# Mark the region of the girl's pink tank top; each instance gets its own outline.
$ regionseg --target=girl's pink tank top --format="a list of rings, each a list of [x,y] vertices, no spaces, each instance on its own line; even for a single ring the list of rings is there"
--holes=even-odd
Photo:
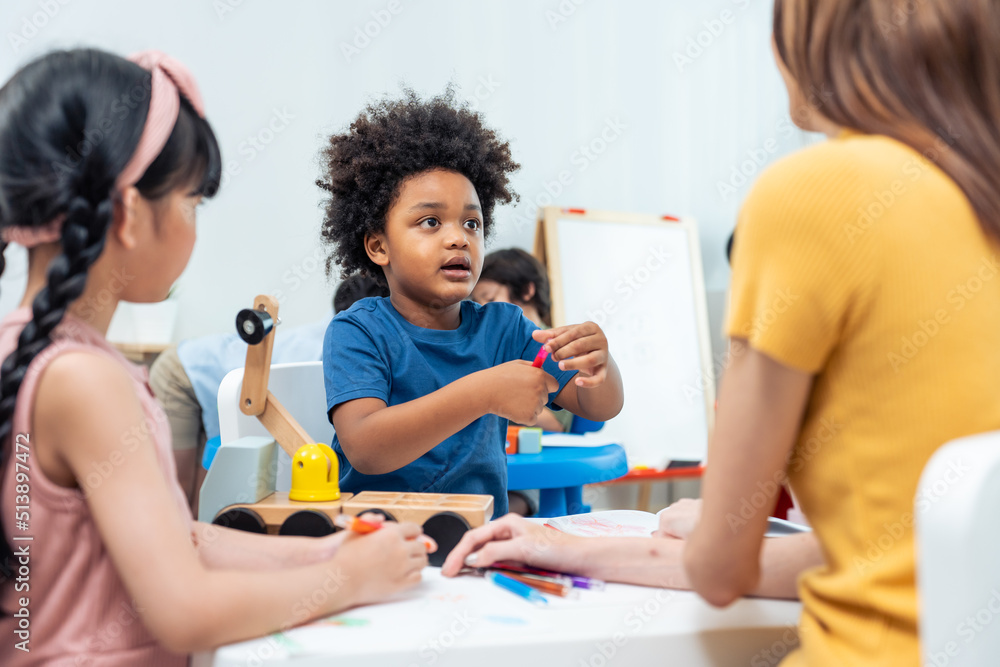
[[[0,498],[0,520],[5,536],[14,551],[14,579],[0,582],[0,665],[14,666],[178,666],[188,664],[188,657],[174,654],[161,647],[144,626],[141,613],[120,579],[89,510],[83,490],[63,487],[49,480],[34,462],[31,434],[33,407],[39,378],[49,363],[61,353],[80,351],[106,356],[121,364],[131,375],[164,476],[171,482],[179,509],[190,522],[192,518],[184,494],[177,482],[169,429],[165,415],[148,388],[146,370],[128,361],[87,323],[68,315],[53,333],[53,343],[32,361],[18,394],[11,439],[2,444],[5,453]],[[31,318],[31,309],[21,308],[0,321],[0,364],[16,347],[18,335]],[[96,464],[81,485],[85,488],[101,482],[101,475],[113,474],[113,461]],[[27,487],[18,488],[16,473],[26,471],[15,463],[27,466]]]

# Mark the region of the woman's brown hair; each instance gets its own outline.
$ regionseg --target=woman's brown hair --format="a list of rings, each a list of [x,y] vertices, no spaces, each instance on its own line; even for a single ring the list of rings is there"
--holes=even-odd
[[[773,33],[777,53],[812,107],[833,123],[865,133],[886,135],[910,146],[947,173],[964,192],[986,231],[1000,240],[1000,4],[995,0],[774,0]]]

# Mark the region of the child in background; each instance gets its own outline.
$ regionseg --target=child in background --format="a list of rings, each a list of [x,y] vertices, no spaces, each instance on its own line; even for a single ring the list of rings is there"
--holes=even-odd
[[[481,305],[493,302],[513,303],[522,309],[526,317],[539,327],[551,328],[549,282],[544,268],[536,258],[520,248],[510,248],[492,252],[485,257],[480,278],[471,295],[472,299]],[[551,432],[568,432],[574,414],[565,410],[553,411],[546,408],[539,416],[535,426]]]
[[[619,412],[623,401],[620,375],[608,352],[605,334],[592,322],[542,332],[512,304],[495,303],[482,306],[468,300],[481,274],[485,239],[492,230],[494,204],[513,200],[507,175],[519,167],[511,158],[509,146],[483,125],[479,115],[455,103],[453,92],[424,102],[408,91],[403,99],[376,103],[360,114],[346,133],[334,135],[325,151],[326,173],[318,184],[329,193],[322,236],[334,248],[327,265],[339,264],[346,275],[362,271],[388,283],[390,298],[363,300],[332,320],[323,348],[329,414],[336,431],[334,446],[341,458],[341,486],[345,491],[376,490],[493,494],[495,516],[507,511],[505,439],[507,420],[533,425],[546,405],[557,405],[594,420],[606,420]],[[531,364],[543,343],[551,354],[541,370]]]
[[[202,464],[205,442],[220,435],[217,398],[220,384],[227,373],[244,365],[248,346],[236,332],[206,336],[184,341],[160,354],[150,368],[150,387],[163,407],[170,427],[179,481],[193,510],[197,509],[198,497],[206,472]],[[333,311],[320,321],[287,330],[282,327],[276,328],[271,364],[321,360],[323,336],[334,314],[347,308],[360,298],[387,295],[387,288],[364,276],[351,276],[338,285],[333,298]]]
[[[20,308],[0,322],[0,473],[1,564],[7,577],[0,586],[0,665],[187,665],[190,652],[257,636],[383,597],[418,582],[427,560],[417,525],[388,525],[372,535],[312,539],[254,535],[193,522],[175,473],[166,418],[146,385],[146,374],[110,346],[104,336],[119,299],[148,303],[162,300],[189,260],[195,238],[195,206],[218,189],[222,163],[215,136],[203,115],[201,97],[187,68],[159,52],[144,52],[128,60],[93,49],[51,53],[23,67],[0,91],[0,231],[4,247],[12,241],[29,248],[28,284]],[[18,617],[30,609],[30,642],[18,647]],[[30,588],[12,579],[14,565],[30,567]],[[87,145],[79,154],[67,156],[67,148]],[[318,585],[331,594],[315,597]]]
[[[551,327],[548,277],[544,268],[538,260],[519,247],[494,251],[485,257],[480,278],[472,292],[471,299],[482,305],[494,302],[512,303],[521,308],[527,318],[538,326]],[[509,512],[524,516],[532,516],[537,512],[540,492],[536,489],[519,490],[508,490]],[[574,415],[566,410],[553,411],[545,407],[534,426],[553,432],[568,432]]]

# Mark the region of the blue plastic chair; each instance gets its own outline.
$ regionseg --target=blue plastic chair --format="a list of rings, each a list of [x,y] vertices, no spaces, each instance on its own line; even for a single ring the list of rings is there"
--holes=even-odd
[[[574,434],[581,434],[598,431],[602,429],[605,423],[604,421],[594,421],[574,415],[568,432]]]

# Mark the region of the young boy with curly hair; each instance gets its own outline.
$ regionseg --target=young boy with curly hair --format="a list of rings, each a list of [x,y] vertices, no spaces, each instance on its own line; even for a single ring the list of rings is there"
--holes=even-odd
[[[541,331],[516,306],[502,302],[480,306],[469,299],[482,269],[485,239],[491,233],[494,204],[516,199],[507,176],[520,167],[511,158],[509,145],[483,124],[480,115],[457,103],[451,91],[423,102],[410,90],[400,99],[373,103],[355,119],[347,132],[333,135],[323,153],[325,173],[317,184],[328,192],[322,238],[332,249],[326,268],[338,263],[344,276],[364,272],[388,284],[390,297],[363,299],[332,321],[325,337],[323,355],[329,416],[336,430],[333,446],[341,461],[341,489],[491,494],[494,498],[494,517],[507,513],[505,439],[507,420],[530,425],[548,404],[594,420],[608,420],[620,411],[623,400],[622,382],[601,328],[591,322]],[[531,365],[543,343],[550,355],[541,369]]]

